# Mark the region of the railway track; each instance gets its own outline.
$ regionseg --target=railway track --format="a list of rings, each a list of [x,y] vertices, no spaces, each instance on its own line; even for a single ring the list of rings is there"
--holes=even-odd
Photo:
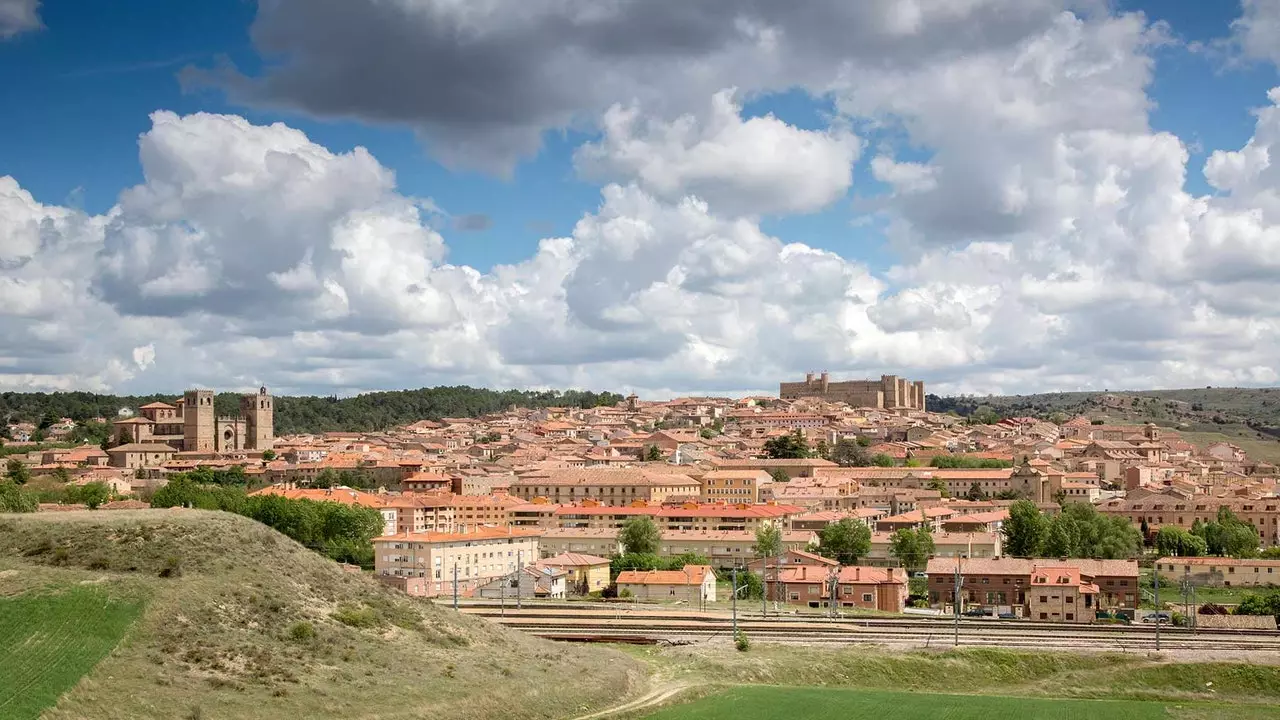
[[[520,609],[492,603],[473,603],[459,609],[546,639],[646,639],[676,643],[704,642],[731,637],[733,620],[725,614],[632,608],[618,606],[526,605]],[[813,616],[764,617],[739,613],[737,627],[757,641],[812,644],[870,644],[909,647],[946,646],[954,643],[956,630],[953,618],[904,618],[882,617],[828,618]],[[1134,651],[1155,650],[1156,644],[1154,625],[1074,625],[1012,620],[989,620],[965,618],[959,624],[959,644],[966,646],[989,647]],[[1162,626],[1160,649],[1273,653],[1280,653],[1280,633],[1254,630],[1192,630]]]

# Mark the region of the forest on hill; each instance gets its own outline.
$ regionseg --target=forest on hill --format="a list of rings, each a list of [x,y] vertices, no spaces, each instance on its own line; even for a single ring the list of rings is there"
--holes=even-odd
[[[276,396],[274,420],[276,434],[335,431],[377,431],[421,420],[448,417],[473,417],[506,410],[514,406],[534,408],[553,407],[588,408],[613,405],[625,399],[619,393],[576,390],[559,391],[495,390],[465,386],[441,386],[432,388],[367,393],[350,397]],[[0,418],[8,423],[23,422],[38,424],[66,417],[82,422],[98,417],[113,419],[122,408],[134,409],[151,402],[172,402],[182,395],[119,396],[81,392],[28,393],[0,392]],[[239,411],[239,393],[218,393],[215,398],[216,414],[235,416]]]

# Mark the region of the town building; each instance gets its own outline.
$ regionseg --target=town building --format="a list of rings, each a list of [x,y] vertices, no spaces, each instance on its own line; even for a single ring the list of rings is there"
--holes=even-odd
[[[957,563],[959,568],[961,610],[977,607],[992,611],[1036,618],[1044,611],[1046,620],[1067,621],[1063,607],[1068,604],[1082,609],[1083,597],[1089,595],[1089,608],[1094,611],[1133,612],[1140,601],[1137,562],[1132,560],[1048,559],[999,557],[989,558],[955,558],[933,557],[926,567],[930,605],[951,610],[956,596]],[[1071,610],[1072,622],[1085,622],[1093,619],[1081,609]],[[1044,589],[1058,588],[1057,592],[1036,593],[1042,585]],[[1076,598],[1070,604],[1064,599],[1069,596]]]
[[[763,470],[741,469],[709,471],[701,476],[701,498],[703,502],[756,503],[761,502],[764,488],[772,483],[771,475]]]
[[[899,613],[904,610],[908,596],[908,573],[900,568],[880,568],[857,566],[832,567],[828,565],[804,565],[782,567],[776,575],[765,574],[766,597],[783,597],[788,604],[806,606],[811,608],[830,607],[832,586],[836,588],[836,602],[837,607]]]
[[[586,595],[592,592],[602,591],[610,585],[611,562],[608,558],[578,553],[561,553],[561,554],[539,560],[538,565],[564,570],[567,574],[567,589],[570,594]]]
[[[700,497],[702,484],[690,476],[673,472],[657,472],[645,469],[629,468],[556,468],[525,473],[510,483],[509,494],[530,502],[538,497],[554,503],[571,503],[589,499],[612,505],[624,505],[634,501],[661,502],[671,499],[686,499]]]
[[[620,596],[625,593],[636,600],[666,602],[680,601],[691,604],[699,604],[716,601],[716,576],[711,567],[700,565],[685,565],[681,570],[633,570],[620,572],[615,582]]]
[[[1171,589],[1179,588],[1184,581],[1198,587],[1251,587],[1280,585],[1280,560],[1262,559],[1244,559],[1225,557],[1162,557],[1156,561],[1155,566],[1162,583]]]
[[[475,588],[537,561],[540,548],[540,534],[537,530],[509,528],[489,528],[466,533],[399,533],[373,539],[375,576],[414,595],[436,596],[453,593],[455,578],[459,594],[470,594]]]

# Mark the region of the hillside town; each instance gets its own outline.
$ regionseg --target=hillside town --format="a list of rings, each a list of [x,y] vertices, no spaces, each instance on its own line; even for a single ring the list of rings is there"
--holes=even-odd
[[[860,608],[900,613],[913,601],[940,610],[1078,623],[1132,612],[1141,604],[1138,558],[1028,557],[1007,545],[1005,526],[1016,502],[1051,517],[1078,503],[1131,525],[1149,546],[1164,528],[1191,531],[1218,518],[1223,507],[1256,531],[1260,549],[1280,546],[1278,469],[1225,442],[1199,448],[1156,425],[1110,425],[1082,416],[1058,422],[1015,416],[989,424],[928,410],[924,384],[886,375],[875,381],[833,381],[824,373],[781,384],[779,396],[687,397],[658,401],[629,396],[614,406],[522,408],[476,417],[426,419],[377,432],[333,432],[275,437],[271,424],[275,400],[265,388],[242,397],[240,417],[214,417],[211,391],[191,389],[173,403],[149,403],[114,418],[108,444],[22,451],[28,428],[10,427],[8,473],[21,472],[31,486],[57,478],[71,486],[103,483],[111,494],[94,508],[142,508],[171,477],[196,472],[235,473],[254,494],[375,508],[383,520],[382,534],[372,539],[374,574],[411,595],[490,597],[513,582],[531,597],[624,593],[635,598],[716,602],[716,576],[734,568],[759,574],[766,599],[807,608]],[[695,564],[619,570],[611,562],[629,551],[621,534],[637,517],[651,521],[659,537],[652,554]],[[844,523],[866,528],[870,543],[846,563],[824,551],[824,530]],[[905,555],[902,532],[928,534],[928,546],[918,558]],[[1242,571],[1271,579],[1280,560],[1253,560]],[[1185,565],[1183,573],[1217,573],[1217,584],[1232,584],[1223,569]],[[758,549],[763,531],[776,531],[776,544],[765,557]],[[40,503],[44,513],[83,507],[83,503]],[[60,434],[76,424],[67,418],[54,426]]]

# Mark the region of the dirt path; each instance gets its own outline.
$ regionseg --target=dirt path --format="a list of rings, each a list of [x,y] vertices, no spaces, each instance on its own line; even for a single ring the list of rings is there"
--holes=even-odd
[[[639,697],[625,703],[589,714],[576,717],[572,720],[594,720],[611,717],[623,713],[628,713],[642,710],[656,706],[695,685],[694,684],[673,682],[663,682],[656,685],[647,692]]]

